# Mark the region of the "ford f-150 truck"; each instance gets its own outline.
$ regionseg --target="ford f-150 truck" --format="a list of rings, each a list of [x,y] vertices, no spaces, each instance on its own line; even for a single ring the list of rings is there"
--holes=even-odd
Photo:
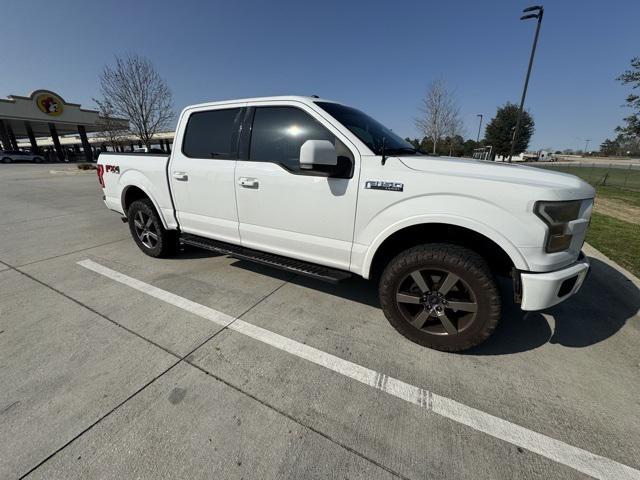
[[[107,207],[121,214],[140,250],[153,257],[166,257],[177,252],[180,242],[333,282],[355,275],[377,281],[381,308],[393,327],[412,341],[436,349],[456,352],[479,344],[491,335],[501,317],[502,298],[495,277],[510,277],[515,301],[526,311],[549,308],[578,292],[590,266],[581,251],[593,206],[594,188],[574,176],[517,165],[423,155],[386,127],[355,108],[315,97],[290,96],[223,101],[186,107],[180,114],[171,155],[100,153],[97,173]]]

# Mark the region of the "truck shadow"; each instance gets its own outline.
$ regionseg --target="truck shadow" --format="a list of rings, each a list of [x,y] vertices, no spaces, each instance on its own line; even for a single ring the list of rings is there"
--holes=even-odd
[[[503,318],[490,340],[466,353],[473,355],[492,355],[516,353],[536,348],[548,342],[574,348],[581,348],[596,344],[616,334],[640,309],[640,290],[624,275],[604,262],[591,258],[592,271],[577,295],[558,305],[542,312],[523,312],[512,302],[508,289],[503,295],[505,301]],[[552,317],[552,326],[542,313]]]
[[[503,318],[493,334],[484,344],[462,353],[466,355],[499,355],[519,353],[537,348],[549,342],[573,348],[580,348],[596,344],[616,334],[640,309],[640,290],[624,275],[600,260],[591,258],[592,271],[577,295],[558,305],[543,312],[522,312],[513,301],[510,281],[506,280],[500,282],[503,298]],[[376,289],[373,283],[357,277],[349,279],[339,284],[329,284],[305,277],[295,276],[272,268],[238,260],[232,266],[283,279],[288,275],[290,282],[352,301],[379,308]],[[550,315],[552,324],[545,317]]]

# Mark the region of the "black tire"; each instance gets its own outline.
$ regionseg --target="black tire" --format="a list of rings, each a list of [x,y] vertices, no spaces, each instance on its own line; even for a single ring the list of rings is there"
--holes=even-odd
[[[43,159],[40,157],[35,157],[34,160],[34,162],[38,164],[43,163]]]
[[[501,315],[501,298],[495,279],[484,259],[474,252],[463,247],[447,244],[425,244],[404,251],[391,260],[386,267],[380,279],[379,290],[380,303],[387,319],[396,330],[415,343],[431,348],[444,351],[463,351],[482,343],[494,332]]]
[[[6,164],[12,163],[12,159],[9,157],[4,157],[3,159],[2,157],[2,162]]]
[[[168,257],[176,253],[178,245],[178,236],[176,231],[169,231],[164,228],[152,202],[148,199],[143,199],[132,202],[128,209],[127,216],[130,230],[134,240],[138,246],[145,254],[155,258],[161,258]]]

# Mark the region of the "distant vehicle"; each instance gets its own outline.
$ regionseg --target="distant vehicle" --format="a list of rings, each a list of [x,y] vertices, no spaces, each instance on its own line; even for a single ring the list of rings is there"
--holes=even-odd
[[[0,150],[0,160],[6,164],[16,162],[29,162],[40,163],[44,162],[44,157],[39,154],[35,154],[29,151],[9,150]]]
[[[544,151],[540,151],[538,155],[538,157],[537,161],[542,162],[553,162],[558,160],[552,152]]]
[[[362,112],[342,104],[311,97],[275,97],[209,103],[186,108],[179,118],[173,151],[164,155],[100,153],[97,170],[106,206],[122,215],[140,249],[151,257],[165,257],[175,253],[179,242],[287,270],[298,275],[336,282],[355,274],[378,282],[380,306],[393,327],[415,343],[441,350],[460,351],[481,343],[492,334],[501,316],[502,295],[495,276],[511,277],[515,301],[526,311],[546,309],[567,299],[579,291],[590,265],[581,251],[593,206],[594,188],[575,176],[520,165],[424,156],[396,134]]]
[[[149,153],[160,154],[164,154],[165,152],[160,149],[156,148],[138,147],[139,148],[134,148],[133,152],[136,153]]]

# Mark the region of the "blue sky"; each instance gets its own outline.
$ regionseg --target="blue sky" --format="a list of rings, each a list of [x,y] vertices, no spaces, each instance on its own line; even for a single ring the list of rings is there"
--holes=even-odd
[[[466,126],[466,137],[476,138],[478,112],[492,117],[497,107],[509,100],[518,103],[536,22],[519,22],[520,10],[534,2],[515,0],[457,1],[260,1],[136,1],[120,2],[3,0],[0,10],[3,18],[3,46],[1,58],[0,95],[24,95],[37,88],[53,89],[67,100],[89,106],[98,92],[98,75],[104,64],[112,62],[114,54],[133,52],[149,57],[172,88],[177,111],[191,103],[239,97],[287,94],[316,94],[361,108],[403,136],[418,136],[413,122],[426,87],[433,78],[442,78],[455,90]],[[526,105],[537,123],[532,148],[583,148],[587,137],[595,147],[613,131],[627,112],[622,106],[627,91],[614,80],[628,65],[631,57],[640,55],[640,0],[587,1],[555,0],[545,2],[545,16]]]

